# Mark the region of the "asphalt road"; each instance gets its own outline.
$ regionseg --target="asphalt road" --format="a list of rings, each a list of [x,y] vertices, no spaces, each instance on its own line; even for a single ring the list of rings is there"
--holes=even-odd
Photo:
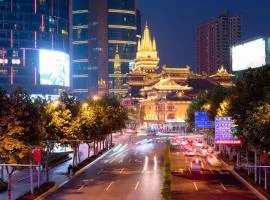
[[[66,184],[61,188],[46,198],[48,200],[98,200],[145,200],[159,200],[162,184],[162,159],[165,146],[165,139],[163,143],[157,143],[155,140],[144,144],[136,144],[137,142],[142,140],[144,138],[138,137],[127,141],[120,146],[116,146],[113,151],[70,182]]]
[[[201,173],[195,173],[190,171],[190,164],[192,160],[197,157],[192,157],[184,156],[181,151],[176,150],[172,152],[172,159],[173,161],[172,165],[173,169],[172,182],[172,199],[176,200],[180,199],[197,200],[251,200],[258,199],[254,194],[233,176],[227,166],[223,164],[218,167],[214,167],[209,164],[204,158],[199,157],[203,160],[204,168]]]

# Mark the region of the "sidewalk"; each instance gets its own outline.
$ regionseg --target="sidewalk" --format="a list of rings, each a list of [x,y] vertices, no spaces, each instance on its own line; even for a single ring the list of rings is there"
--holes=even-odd
[[[30,182],[29,169],[24,169],[26,170],[15,171],[12,176],[11,193],[10,191],[11,196],[10,197],[8,196],[9,192],[7,190],[6,192],[0,193],[0,199],[3,200],[14,200],[17,198],[30,191]],[[50,181],[54,181],[56,184],[60,184],[70,179],[67,175],[67,169],[70,164],[72,164],[72,159],[71,159],[51,169],[49,174],[50,180]],[[87,157],[88,149],[87,145],[80,145],[81,161],[82,161],[86,159]],[[42,171],[40,177],[40,184],[44,183],[46,179],[46,175],[45,171]],[[34,183],[34,187],[38,186],[37,185],[37,171],[33,169]],[[91,152],[91,156],[93,154],[92,150]]]
[[[0,193],[0,200],[14,200],[17,198],[30,191],[30,173],[29,169],[23,169],[25,170],[15,171],[12,176],[12,180],[10,196],[8,191],[6,191],[2,193]],[[59,185],[69,180],[70,178],[67,174],[67,169],[70,164],[72,164],[72,159],[50,169],[49,178],[49,180],[54,182]],[[124,143],[128,142],[128,136],[124,135],[120,135],[120,136],[113,137],[113,143],[117,145],[117,144]],[[86,144],[82,144],[81,146],[80,144],[80,149],[81,161],[85,160],[87,158],[88,152],[88,147]],[[46,174],[44,170],[40,174],[40,184],[44,183],[46,179]],[[37,187],[37,171],[33,170],[34,187]],[[91,155],[93,155],[93,148],[91,151]]]

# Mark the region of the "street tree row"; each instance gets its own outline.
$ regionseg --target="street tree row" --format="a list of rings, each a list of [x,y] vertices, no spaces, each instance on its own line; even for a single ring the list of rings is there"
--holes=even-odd
[[[73,150],[73,165],[76,166],[80,161],[79,150],[79,146],[82,142],[88,144],[89,150],[88,156],[90,156],[90,146],[96,155],[98,146],[109,147],[112,143],[112,133],[116,132],[125,127],[125,123],[128,117],[125,109],[115,97],[105,96],[95,99],[89,98],[82,101],[78,101],[72,96],[63,92],[57,101],[50,101],[44,97],[32,98],[23,88],[17,88],[10,94],[0,88],[0,163],[11,164],[29,164],[33,159],[32,151],[36,147],[40,148],[44,154],[44,152],[48,155],[56,145],[69,145]],[[11,175],[16,168],[6,167],[7,173]]]
[[[270,152],[270,132],[269,134],[270,126],[270,66],[265,66],[260,68],[247,70],[231,89],[227,89],[219,86],[209,91],[203,91],[193,100],[188,110],[188,122],[190,127],[194,127],[194,113],[200,111],[207,111],[210,119],[214,120],[215,116],[231,116],[236,124],[236,128],[234,134],[238,136],[242,141],[244,147],[249,148],[251,147],[261,152],[265,151]],[[213,129],[208,129],[207,132],[213,136],[214,132]]]

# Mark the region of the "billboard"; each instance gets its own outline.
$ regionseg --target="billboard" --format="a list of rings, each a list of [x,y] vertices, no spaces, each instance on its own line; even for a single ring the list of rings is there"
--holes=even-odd
[[[196,129],[201,128],[213,128],[213,121],[210,120],[208,116],[207,112],[195,112],[195,127]]]
[[[39,49],[39,63],[40,83],[42,85],[47,85],[64,86],[69,87],[70,85],[70,62],[69,55],[60,51],[46,50],[41,49],[40,51]]]
[[[260,38],[255,40],[238,45],[232,47],[231,54],[232,52],[232,70],[234,71],[238,71],[245,70],[249,68],[255,68],[260,67],[266,64],[266,47],[265,40],[264,38]]]

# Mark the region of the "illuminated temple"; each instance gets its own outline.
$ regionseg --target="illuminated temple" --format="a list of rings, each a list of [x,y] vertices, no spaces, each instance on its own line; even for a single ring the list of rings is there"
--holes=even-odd
[[[157,130],[158,129],[169,132],[175,132],[184,131],[185,127],[186,113],[188,107],[192,100],[201,90],[208,90],[218,85],[228,88],[232,86],[232,79],[233,75],[227,72],[223,65],[214,75],[198,74],[194,73],[189,66],[172,68],[165,65],[159,68],[159,58],[157,48],[156,40],[151,37],[150,29],[146,23],[142,38],[138,42],[137,51],[134,69],[127,75],[127,83],[129,87],[129,93],[132,99],[139,103],[138,104],[142,118],[146,126],[149,128]]]

